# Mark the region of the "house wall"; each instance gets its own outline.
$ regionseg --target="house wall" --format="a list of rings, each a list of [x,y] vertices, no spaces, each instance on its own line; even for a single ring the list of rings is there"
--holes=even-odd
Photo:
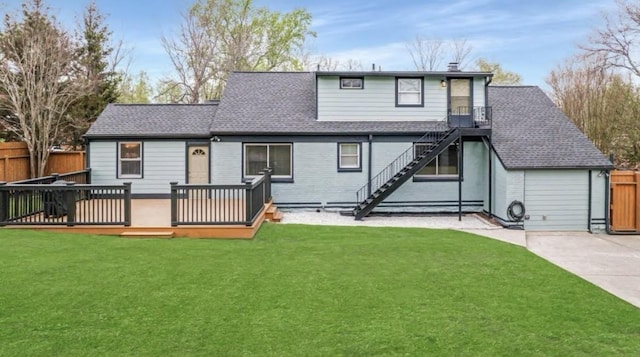
[[[318,110],[318,120],[337,121],[445,121],[447,114],[447,88],[443,88],[440,82],[442,78],[424,77],[424,107],[396,107],[396,87],[395,77],[382,77],[374,76],[364,77],[364,89],[340,89],[340,81],[338,76],[319,76],[317,80]],[[484,78],[475,78],[473,88],[474,106],[485,106],[485,95]]]
[[[386,210],[390,207],[401,206],[413,206],[411,210],[422,211],[432,211],[445,212],[458,210],[458,180],[421,182],[414,179],[410,179],[376,208],[374,211]],[[462,189],[463,211],[481,212],[484,202],[484,198],[487,187],[487,163],[484,159],[485,148],[482,142],[463,142],[463,176]],[[378,173],[404,151],[411,147],[412,142],[402,142],[400,143],[374,143],[373,152],[373,170],[374,175]]]
[[[139,179],[131,178],[121,179],[117,178],[117,157],[118,153],[116,141],[91,141],[90,145],[89,154],[92,184],[115,185],[127,182],[132,182],[132,193],[148,195],[170,195],[170,189],[169,182],[176,181],[184,184],[186,175],[185,160],[186,145],[184,141],[143,141],[143,178]]]
[[[275,202],[282,207],[322,207],[351,208],[355,205],[356,192],[368,182],[368,165],[369,145],[367,141],[362,142],[362,172],[338,172],[337,166],[338,142],[330,142],[293,142],[293,183],[273,183],[272,190]],[[401,187],[382,203],[376,210],[380,211],[397,210],[400,206],[403,210],[434,211],[457,211],[458,189],[458,180],[446,182],[414,182],[410,180]],[[464,211],[481,211],[487,186],[487,165],[483,158],[486,148],[482,142],[464,142],[464,179],[462,187]],[[212,184],[239,184],[242,179],[242,142],[223,142],[212,142]],[[412,141],[396,142],[382,142],[374,140],[372,147],[372,175],[376,174],[403,152],[412,146]]]

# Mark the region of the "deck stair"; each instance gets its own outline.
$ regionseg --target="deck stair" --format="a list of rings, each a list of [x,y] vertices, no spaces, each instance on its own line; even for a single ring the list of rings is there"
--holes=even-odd
[[[282,218],[283,218],[283,214],[282,212],[278,210],[277,206],[273,205],[272,205],[267,209],[265,217],[268,221],[276,223],[277,222],[281,222]]]
[[[174,231],[156,231],[158,232],[150,231],[125,231],[120,234],[121,237],[126,238],[174,238]]]
[[[356,220],[360,220],[367,215],[379,204],[401,186],[416,173],[433,160],[451,144],[459,138],[459,129],[454,127],[447,131],[435,132],[430,132],[426,134],[415,143],[431,144],[416,156],[415,149],[415,144],[413,145],[373,178],[357,192],[357,206],[352,210]]]

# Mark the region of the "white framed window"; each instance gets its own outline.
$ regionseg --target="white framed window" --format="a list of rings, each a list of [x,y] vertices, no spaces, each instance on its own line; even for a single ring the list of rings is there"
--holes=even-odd
[[[338,143],[338,171],[361,171],[361,143]]]
[[[142,142],[118,142],[118,178],[142,178]]]
[[[396,106],[423,106],[423,78],[396,78]]]
[[[459,173],[458,170],[458,144],[453,143],[433,160],[415,174],[415,177],[419,178],[440,177],[447,178],[445,177],[457,178]],[[426,143],[416,143],[414,146],[414,154],[416,157],[421,154],[432,148],[434,144]]]
[[[362,77],[341,77],[340,80],[340,88],[343,89],[363,89],[364,87],[364,78]]]
[[[259,175],[261,171],[268,167],[272,169],[272,178],[277,179],[290,179],[293,177],[292,172],[292,144],[288,143],[267,144],[251,143],[244,143],[244,154],[243,173],[244,177],[255,177]]]

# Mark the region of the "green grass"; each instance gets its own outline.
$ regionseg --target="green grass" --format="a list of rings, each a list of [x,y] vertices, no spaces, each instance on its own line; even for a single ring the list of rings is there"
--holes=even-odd
[[[264,224],[254,241],[194,240],[140,240],[8,230],[0,231],[0,355],[84,355],[200,355],[215,356],[238,355],[335,355],[358,356],[387,355],[478,355],[637,356],[640,350],[640,310],[518,247],[464,233],[442,230],[277,225]]]

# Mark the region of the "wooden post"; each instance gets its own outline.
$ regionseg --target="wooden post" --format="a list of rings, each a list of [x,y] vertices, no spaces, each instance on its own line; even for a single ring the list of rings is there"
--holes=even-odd
[[[124,184],[125,188],[124,193],[124,206],[125,224],[123,224],[127,227],[131,226],[131,187],[132,183],[130,182],[125,182]]]
[[[8,177],[9,165],[9,156],[5,156],[4,159],[4,167],[2,181],[8,181]]]
[[[252,182],[246,182],[245,185],[245,221],[247,226],[251,226],[253,217],[252,212],[253,211],[252,206],[253,205],[252,198]]]
[[[170,182],[171,187],[170,192],[170,203],[171,211],[170,215],[171,221],[171,226],[175,227],[175,226],[179,225],[177,223],[177,203],[178,197],[177,188],[178,182]]]
[[[635,228],[636,232],[640,232],[640,172],[635,172],[634,174],[635,190],[635,201],[634,199],[635,207]]]
[[[74,226],[75,224],[76,205],[75,188],[74,190],[75,182],[67,182],[63,192],[63,196],[65,199],[67,215],[67,226]]]
[[[8,220],[9,216],[9,192],[5,189],[8,182],[0,181],[0,226],[4,226]]]

